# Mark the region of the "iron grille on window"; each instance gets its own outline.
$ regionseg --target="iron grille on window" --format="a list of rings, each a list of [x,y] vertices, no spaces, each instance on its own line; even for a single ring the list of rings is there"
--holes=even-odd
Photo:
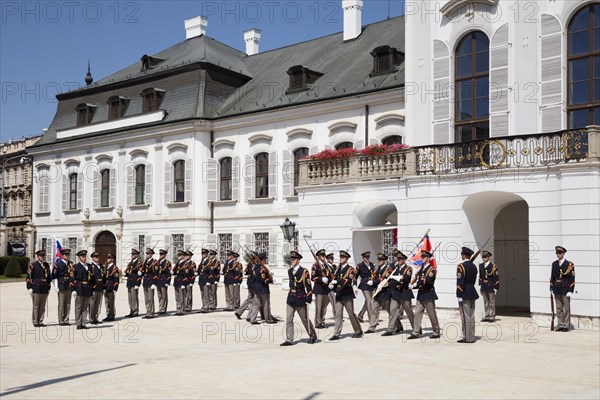
[[[145,235],[138,235],[138,241],[137,246],[138,244],[138,249],[140,252],[144,252],[145,246],[146,246]]]
[[[259,253],[266,252],[268,257],[269,247],[269,234],[267,233],[255,233],[254,236],[254,248],[255,252]]]
[[[172,235],[172,244],[173,254],[175,254],[180,250],[184,250],[184,244],[185,246],[184,239],[184,235],[182,234],[176,234]]]
[[[394,229],[387,229],[389,230],[384,230],[382,231],[382,235],[383,253],[389,256],[392,252],[394,249]]]
[[[228,251],[232,250],[232,234],[220,234],[218,235],[219,251],[219,258],[222,260],[226,259],[227,253]]]

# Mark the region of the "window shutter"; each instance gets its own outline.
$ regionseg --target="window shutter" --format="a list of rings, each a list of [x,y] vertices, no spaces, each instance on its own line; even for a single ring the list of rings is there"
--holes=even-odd
[[[145,248],[150,248],[154,247],[154,243],[152,240],[152,236],[150,235],[145,235],[144,238],[145,244]],[[144,250],[145,252],[145,249]]]
[[[127,165],[126,170],[126,174],[127,196],[127,205],[131,205],[135,204],[134,197],[133,192],[134,194],[135,186],[135,166],[130,164],[131,165]]]
[[[433,45],[433,78],[434,92],[432,101],[433,115],[433,144],[447,144],[450,140],[450,68],[450,57],[448,48],[446,44],[439,40],[434,40]]]
[[[116,178],[117,172],[115,168],[111,168],[109,174],[110,172],[110,176],[109,183],[110,181],[109,192],[109,206],[111,207],[115,207],[116,205]]]
[[[239,247],[240,238],[240,234],[232,234],[232,249],[235,249],[232,251],[237,251],[241,256],[243,253]],[[235,250],[236,249],[238,250]]]
[[[172,198],[171,194],[172,190],[172,165],[170,162],[166,162],[165,165],[164,191],[164,198],[165,204],[167,204],[171,203],[171,198]]]
[[[168,251],[170,253],[167,255],[167,259],[173,259],[173,256],[176,255],[171,247],[171,236],[169,235],[164,235],[163,243],[164,249]]]
[[[188,250],[191,249],[191,235],[187,234],[185,234],[184,237],[184,250]]]
[[[287,150],[283,150],[283,160],[282,164],[283,170],[282,177],[283,183],[283,198],[293,195],[294,177],[294,167],[293,156],[291,152]]]
[[[240,165],[240,158],[241,157],[237,156],[233,158],[232,163],[232,200],[237,201],[239,201],[239,187],[240,181],[239,183]]]
[[[63,175],[62,184],[62,195],[63,193],[62,200],[62,208],[63,210],[67,210],[69,205],[68,202],[68,184],[69,178],[67,175]]]
[[[318,147],[316,146],[314,146],[309,149],[309,155],[313,155],[318,153],[319,151]]]
[[[509,25],[505,24],[497,30],[492,39],[490,46],[491,59],[490,78],[490,123],[491,137],[507,136],[509,133],[509,109],[508,92],[509,80],[508,76],[509,70]]]
[[[254,251],[254,234],[250,233],[249,234],[245,234],[245,243],[244,243],[249,250]]]
[[[149,205],[152,204],[152,180],[153,174],[152,176],[153,165],[149,163],[145,165],[145,189],[144,187],[145,204]]]
[[[245,199],[246,201],[253,198],[254,189],[255,173],[255,162],[253,157],[246,155],[245,158],[245,162],[243,171],[243,175],[245,182]]]
[[[206,248],[215,250],[218,254],[219,253],[218,248],[217,238],[217,234],[209,234],[208,233],[207,238]]]
[[[355,142],[353,147],[358,150],[363,149],[364,147],[364,141],[362,140],[358,140],[360,141]]]
[[[274,232],[270,232],[269,235],[269,264],[272,265],[277,265],[278,263],[278,251],[279,247],[278,242],[278,234]]]
[[[96,168],[93,173],[93,207],[98,209],[99,205],[99,199],[100,183],[100,179],[98,170]]]
[[[380,141],[377,139],[369,139],[369,146],[374,145],[380,144]]]
[[[84,194],[83,185],[83,175],[80,171],[77,176],[77,209],[81,211],[83,207],[82,203]]]
[[[562,35],[560,23],[556,18],[551,15],[543,14],[541,18],[541,92],[540,104],[542,133],[551,132],[561,130],[563,125],[562,120],[563,114],[562,81]]]
[[[217,181],[219,176],[219,165],[217,160],[212,158],[207,159],[205,174],[207,181],[207,201],[212,202],[216,201],[221,198],[218,195],[218,185]]]
[[[141,252],[143,250],[138,248],[139,247],[139,243],[135,234],[136,233],[132,233],[131,236],[131,238],[130,245],[132,249],[135,249]],[[124,254],[129,254],[129,252],[125,251]]]
[[[185,196],[184,198],[186,202],[191,202],[192,200],[192,170],[193,160],[189,159],[185,161]]]
[[[77,237],[77,248],[75,252],[75,253],[83,249],[83,238],[81,237]]]
[[[43,177],[43,178],[39,180],[39,184],[38,203],[39,204],[38,209],[39,212],[48,212],[48,179],[47,177]]]
[[[278,175],[278,171],[277,152],[271,152],[269,155],[269,197],[276,199],[278,197],[277,193]]]

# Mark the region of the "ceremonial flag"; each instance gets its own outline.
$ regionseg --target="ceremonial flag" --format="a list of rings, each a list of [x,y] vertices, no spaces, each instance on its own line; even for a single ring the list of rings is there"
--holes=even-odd
[[[61,254],[62,248],[61,244],[60,244],[59,240],[55,239],[56,243],[55,259],[55,263],[60,261],[62,258]]]
[[[410,263],[420,267],[418,268],[422,267],[421,253],[423,250],[426,251],[431,252],[433,249],[430,239],[428,235],[426,235],[421,243],[413,253],[410,257]],[[433,255],[429,262],[434,268],[438,268],[435,260],[435,255]]]

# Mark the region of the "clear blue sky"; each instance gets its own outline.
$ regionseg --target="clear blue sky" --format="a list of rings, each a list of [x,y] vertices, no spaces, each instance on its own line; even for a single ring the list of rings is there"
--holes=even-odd
[[[50,124],[56,109],[55,94],[83,85],[88,58],[91,62],[93,78],[97,80],[136,62],[145,54],[154,54],[185,39],[184,20],[199,15],[205,15],[209,18],[207,35],[245,52],[243,31],[250,28],[262,29],[261,51],[279,47],[341,31],[343,27],[341,0],[263,1],[76,1],[19,1],[1,0],[0,5],[0,80],[1,84],[0,113],[0,142],[38,134]],[[404,11],[404,0],[364,0],[363,24],[379,21],[391,17],[402,15]]]

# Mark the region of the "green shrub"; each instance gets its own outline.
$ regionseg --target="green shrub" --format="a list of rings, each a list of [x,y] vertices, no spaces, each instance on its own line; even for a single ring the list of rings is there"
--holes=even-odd
[[[9,261],[4,272],[5,272],[5,276],[15,278],[19,278],[22,274],[18,257],[14,256],[12,256]]]
[[[30,258],[28,257],[17,257],[18,261],[20,265],[20,269],[22,274],[26,274],[28,273],[28,269],[30,262]]]
[[[11,257],[0,257],[0,275],[4,275],[4,272],[10,258]]]
[[[30,258],[28,257],[21,257],[13,256],[9,257],[8,256],[4,257],[0,257],[0,275],[5,275],[5,271],[10,259],[14,257],[15,258],[16,258],[22,274],[27,274],[27,270],[30,262]]]

